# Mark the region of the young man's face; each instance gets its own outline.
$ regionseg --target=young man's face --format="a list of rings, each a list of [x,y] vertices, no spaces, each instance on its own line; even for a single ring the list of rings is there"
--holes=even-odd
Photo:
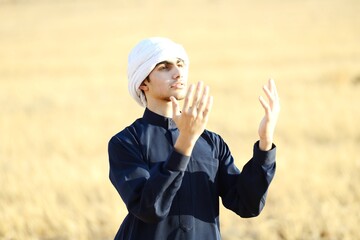
[[[158,63],[149,75],[142,85],[146,85],[146,91],[145,91],[147,99],[150,100],[149,98],[156,100],[170,101],[170,97],[173,96],[177,99],[181,100],[185,97],[186,93],[187,80],[185,76],[185,66],[183,60],[176,58]],[[141,85],[140,89],[144,90]]]

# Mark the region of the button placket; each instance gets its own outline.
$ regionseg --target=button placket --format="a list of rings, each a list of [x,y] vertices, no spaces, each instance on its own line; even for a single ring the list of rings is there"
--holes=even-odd
[[[185,171],[183,179],[182,184],[178,192],[179,208],[179,226],[184,232],[188,232],[192,230],[194,225],[193,206],[192,192],[191,181],[191,176],[190,172],[186,171]],[[173,129],[169,129],[171,136],[173,145],[174,145],[177,139],[179,134],[179,130],[176,128],[171,128]],[[175,125],[174,121],[170,121],[171,123]]]

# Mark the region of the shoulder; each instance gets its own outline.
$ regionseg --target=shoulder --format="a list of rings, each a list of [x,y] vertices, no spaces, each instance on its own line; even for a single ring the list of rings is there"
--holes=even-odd
[[[201,136],[203,138],[208,141],[210,141],[214,144],[218,144],[223,141],[222,137],[218,134],[212,131],[208,130],[204,130],[204,131]]]
[[[215,150],[216,153],[219,158],[221,158],[221,156],[225,156],[226,157],[231,154],[229,147],[222,137],[221,138],[220,134],[213,132],[214,131],[205,130],[202,135],[202,138],[208,142],[208,144],[212,146],[213,150]]]
[[[204,131],[201,136],[201,139],[205,140],[210,147],[217,152],[218,152],[221,147],[223,144],[223,140],[220,135],[212,131],[208,130],[204,130]]]
[[[121,162],[125,162],[132,159],[142,159],[142,154],[139,133],[140,133],[139,129],[141,126],[141,119],[138,119],[130,125],[126,127],[122,130],[111,137],[108,143],[108,148],[109,160],[112,165],[117,164]]]
[[[144,127],[144,123],[142,119],[143,118],[136,119],[133,123],[126,127],[122,130],[117,133],[110,138],[109,143],[114,143],[127,142],[135,140],[140,133],[141,133],[141,129]]]

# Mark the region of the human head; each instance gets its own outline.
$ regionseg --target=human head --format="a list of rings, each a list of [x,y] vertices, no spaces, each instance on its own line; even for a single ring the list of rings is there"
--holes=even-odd
[[[184,48],[180,45],[167,38],[159,37],[154,37],[150,38],[144,39],[137,44],[131,51],[128,57],[128,66],[127,70],[128,78],[128,89],[131,96],[135,99],[137,103],[144,107],[147,105],[146,99],[144,94],[139,88],[141,84],[148,76],[157,64],[163,61],[174,58],[179,58],[184,61],[185,69],[183,78],[187,79],[188,72],[189,62],[188,56]]]

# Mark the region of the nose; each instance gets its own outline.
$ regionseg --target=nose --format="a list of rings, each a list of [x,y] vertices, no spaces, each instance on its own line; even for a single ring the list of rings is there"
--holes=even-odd
[[[182,77],[182,68],[178,66],[175,65],[173,69],[173,78],[176,79],[181,79]]]

